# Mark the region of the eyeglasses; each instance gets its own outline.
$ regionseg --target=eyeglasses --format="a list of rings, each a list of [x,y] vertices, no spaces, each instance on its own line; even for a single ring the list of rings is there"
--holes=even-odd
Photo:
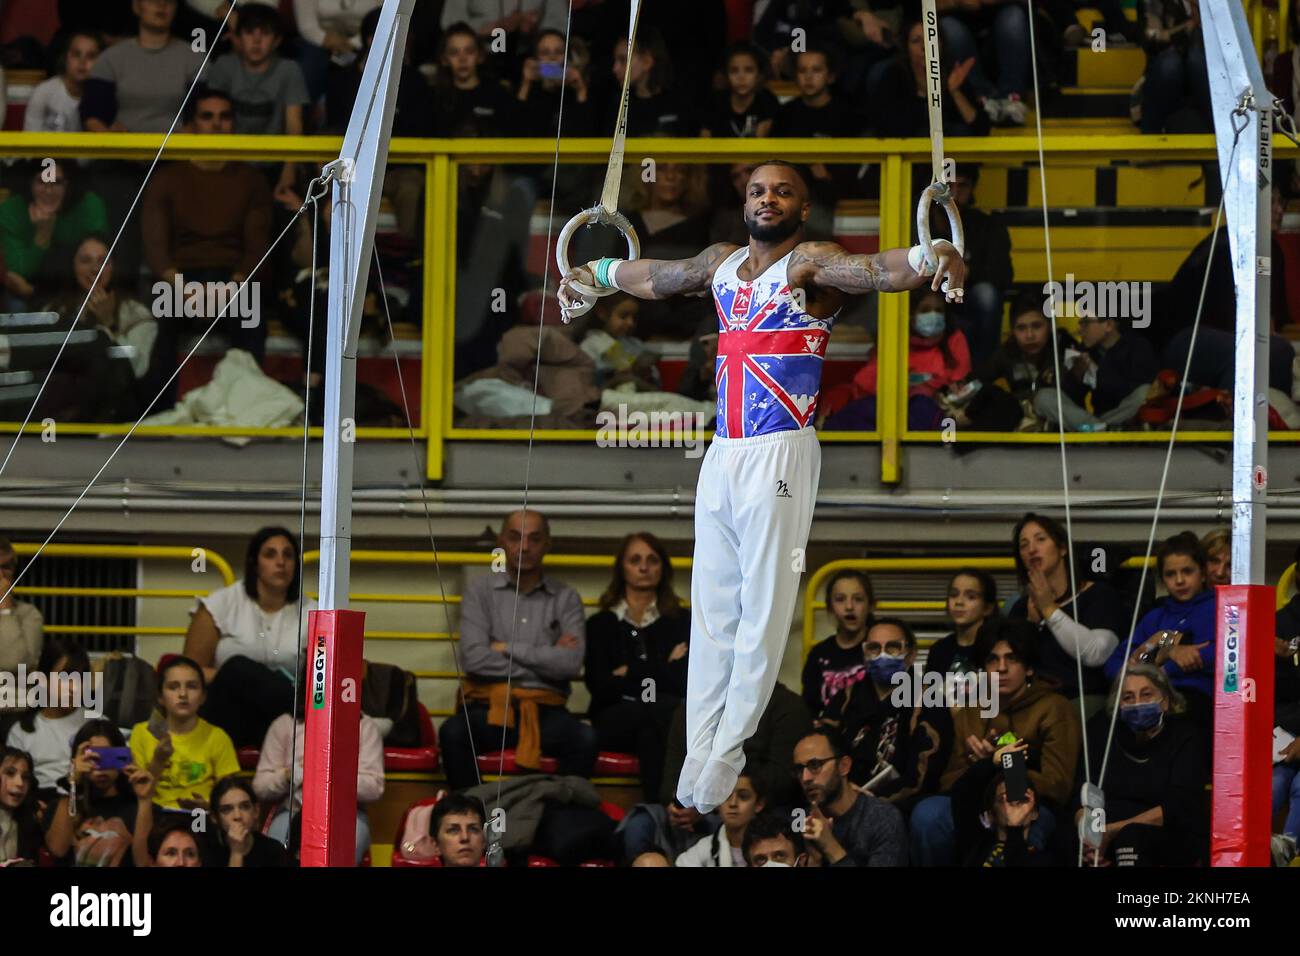
[[[869,659],[877,657],[884,653],[894,656],[901,656],[905,651],[905,646],[903,642],[897,641],[892,641],[887,643],[883,646],[876,644],[868,644],[864,645],[864,654]]]
[[[822,767],[832,762],[837,758],[831,757],[826,758],[814,758],[804,763],[795,763],[791,768],[791,775],[797,779],[801,778],[804,772],[807,771],[815,776],[819,773]]]

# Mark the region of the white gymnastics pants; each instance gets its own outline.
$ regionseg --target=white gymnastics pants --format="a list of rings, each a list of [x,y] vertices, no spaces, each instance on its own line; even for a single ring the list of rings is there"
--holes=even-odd
[[[691,580],[692,626],[689,653],[686,723],[687,756],[702,763],[716,759],[740,772],[744,765],[743,745],[754,733],[775,686],[798,598],[806,549],[820,476],[821,452],[815,430],[811,427],[737,439],[714,437],[702,463],[695,500],[695,547]]]

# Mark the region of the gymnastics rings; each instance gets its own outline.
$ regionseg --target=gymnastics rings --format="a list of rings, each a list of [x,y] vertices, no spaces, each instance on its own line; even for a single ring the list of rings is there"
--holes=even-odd
[[[617,211],[611,212],[603,205],[599,204],[579,212],[568,221],[560,233],[556,248],[556,262],[562,278],[570,271],[568,248],[573,235],[581,225],[610,225],[617,229],[626,241],[629,261],[640,257],[639,238],[627,217]],[[564,310],[562,314],[565,322],[584,314],[594,306],[596,298],[616,293],[618,289],[595,286],[575,281],[570,285],[583,296],[583,304],[570,310]]]
[[[965,255],[964,231],[958,208],[947,183],[936,180],[921,193],[917,211],[917,232],[928,272],[932,274],[938,269],[938,256],[934,251],[930,223],[930,207],[932,203],[939,205],[946,211],[952,234],[951,242],[961,257]]]

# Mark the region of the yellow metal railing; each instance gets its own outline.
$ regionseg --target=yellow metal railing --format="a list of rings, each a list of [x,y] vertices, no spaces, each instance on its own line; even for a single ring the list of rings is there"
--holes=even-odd
[[[171,546],[68,544],[49,544],[43,549],[42,556],[85,558],[117,558],[177,560],[193,565],[202,561],[202,573],[210,568],[220,575],[225,587],[235,582],[235,575],[229,562],[221,555],[211,549],[199,547]],[[211,593],[210,589],[184,589],[36,586],[18,585],[13,592],[19,596],[166,598],[197,598]],[[45,623],[42,630],[47,633],[94,635],[180,636],[186,634],[186,628],[164,626],[72,625]],[[20,556],[30,557],[38,551],[39,545],[32,543],[13,543],[14,551]]]
[[[390,144],[390,163],[423,166],[425,174],[422,371],[420,413],[416,436],[426,443],[428,479],[442,479],[447,440],[518,440],[528,437],[522,430],[457,428],[453,422],[456,195],[459,165],[466,163],[550,165],[556,144],[548,139],[393,139]],[[659,162],[711,164],[758,160],[776,154],[792,162],[869,163],[881,166],[880,232],[881,249],[910,243],[916,204],[910,188],[913,163],[929,163],[929,139],[813,139],[754,140],[636,139],[626,142],[630,164],[652,155]],[[942,432],[911,432],[907,427],[907,346],[905,297],[885,294],[879,301],[880,382],[877,427],[874,431],[825,433],[822,441],[881,443],[881,480],[889,484],[901,480],[902,444],[945,441]],[[1046,136],[1042,149],[1049,175],[1054,164],[1107,164],[1119,156],[1131,161],[1202,161],[1216,158],[1213,136],[1105,136],[1083,132]],[[320,164],[336,156],[342,140],[336,137],[240,136],[225,137],[179,134],[169,140],[165,159],[288,160]],[[151,134],[0,133],[0,156],[151,160],[162,138]],[[955,160],[1037,164],[1038,140],[1031,135],[947,140],[946,151]],[[204,435],[298,438],[300,428],[267,429],[152,426],[138,428],[138,434],[165,436]],[[601,167],[608,161],[609,140],[577,137],[560,143],[559,161]],[[960,442],[1055,443],[1057,435],[977,432],[959,429],[947,438]],[[1068,443],[1148,443],[1166,440],[1159,432],[1067,434]],[[120,434],[128,430],[125,424],[59,423],[65,434]],[[537,430],[534,437],[546,441],[595,441],[596,431]],[[358,428],[358,439],[405,439],[405,428]],[[1183,432],[1180,441],[1226,442],[1227,432]],[[1279,161],[1300,156],[1294,145],[1280,141],[1273,145]],[[1300,441],[1300,432],[1270,433],[1272,441]],[[0,423],[0,432],[16,432],[19,423]],[[28,432],[43,427],[31,422]]]

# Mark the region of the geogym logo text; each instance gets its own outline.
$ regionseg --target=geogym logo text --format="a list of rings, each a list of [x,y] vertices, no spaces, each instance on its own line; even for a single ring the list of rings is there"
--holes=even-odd
[[[325,704],[325,676],[326,654],[326,643],[323,636],[318,636],[314,655],[312,676],[313,694],[313,701],[312,706],[314,710],[323,709]]]
[[[1238,689],[1238,677],[1240,666],[1240,643],[1239,608],[1229,605],[1225,610],[1225,632],[1223,669],[1224,677],[1223,689],[1225,693],[1236,693]]]

